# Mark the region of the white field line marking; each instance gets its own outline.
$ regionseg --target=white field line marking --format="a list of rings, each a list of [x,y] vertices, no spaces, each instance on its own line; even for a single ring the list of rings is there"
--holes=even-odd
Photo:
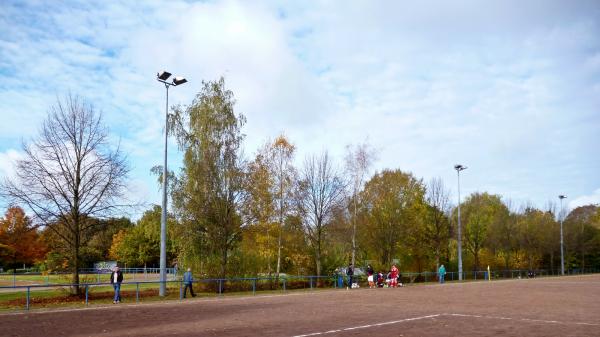
[[[339,332],[348,331],[367,328],[387,325],[400,323],[436,317],[440,316],[440,314],[435,314],[431,315],[417,317],[409,318],[398,320],[365,325],[353,327],[343,328],[333,330],[329,330],[324,332],[316,332],[312,333],[293,336],[294,337],[305,337],[321,335],[329,334]]]
[[[462,314],[449,314],[445,313],[441,316],[465,317],[480,318],[492,319],[511,320],[518,321],[533,322],[553,324],[580,325],[596,326],[600,326],[599,323],[575,322],[568,322],[552,320],[533,319],[527,318],[516,318],[497,316],[478,315]]]

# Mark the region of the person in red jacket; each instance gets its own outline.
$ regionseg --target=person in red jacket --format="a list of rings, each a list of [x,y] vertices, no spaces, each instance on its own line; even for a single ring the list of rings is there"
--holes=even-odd
[[[396,286],[397,288],[399,271],[395,264],[393,265],[392,266],[390,272],[390,280],[391,278],[390,286],[395,288]]]

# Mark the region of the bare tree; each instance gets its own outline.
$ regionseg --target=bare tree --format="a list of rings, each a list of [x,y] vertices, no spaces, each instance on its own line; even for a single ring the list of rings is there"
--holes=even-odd
[[[49,227],[64,242],[70,255],[70,264],[73,274],[72,283],[79,284],[80,249],[90,237],[98,223],[91,218],[111,216],[119,206],[117,202],[122,198],[125,187],[125,180],[129,170],[124,157],[119,149],[111,150],[108,141],[108,130],[103,126],[101,113],[97,113],[92,106],[76,97],[68,96],[64,102],[58,101],[51,109],[41,128],[39,137],[33,140],[29,145],[23,144],[24,158],[16,162],[16,178],[6,179],[0,186],[1,193],[12,202],[24,205],[34,213],[40,225]],[[72,287],[72,293],[79,294],[79,287]]]
[[[375,152],[370,147],[368,143],[364,143],[354,146],[348,145],[346,148],[347,153],[345,158],[346,170],[351,179],[352,187],[351,195],[353,207],[352,222],[352,251],[351,262],[354,266],[357,247],[356,244],[357,220],[357,213],[359,201],[359,193],[363,186],[366,175],[375,157]]]
[[[303,225],[309,242],[314,252],[315,261],[317,276],[321,276],[321,250],[326,227],[332,217],[334,209],[339,206],[343,200],[345,186],[337,171],[333,167],[327,152],[323,152],[319,157],[315,156],[307,157],[301,173],[300,189],[298,201],[298,210],[303,220]]]

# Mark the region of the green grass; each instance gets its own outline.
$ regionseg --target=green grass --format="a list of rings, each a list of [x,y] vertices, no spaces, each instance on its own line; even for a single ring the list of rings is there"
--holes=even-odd
[[[59,274],[41,275],[19,274],[15,276],[11,274],[0,274],[0,286],[24,286],[37,284],[41,285],[50,284],[70,284],[72,281],[72,274]],[[80,274],[80,283],[88,283],[109,282],[110,278],[110,274]],[[149,280],[147,281],[158,280],[158,274],[124,274],[124,280],[129,282]]]

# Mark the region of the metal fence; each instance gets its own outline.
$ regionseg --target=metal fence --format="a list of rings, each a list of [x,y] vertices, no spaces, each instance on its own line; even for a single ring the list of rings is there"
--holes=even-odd
[[[336,287],[335,277],[331,276],[288,276],[279,278],[269,277],[262,277],[215,279],[202,279],[192,281],[195,292],[203,296],[223,296],[227,293],[241,294],[246,293],[255,295],[259,292],[275,291],[280,293],[298,289],[311,290],[319,288]],[[24,301],[21,307],[12,309],[16,310],[23,309],[28,310],[32,308],[32,296],[37,292],[48,291],[65,290],[78,286],[81,291],[81,302],[87,307],[95,298],[98,303],[110,303],[112,298],[112,285],[108,282],[95,282],[91,283],[70,284],[56,283],[37,284],[18,286],[0,286],[0,298],[5,294],[19,294]],[[158,296],[159,281],[130,281],[121,283],[121,292],[127,301],[139,303],[142,299],[153,300],[176,299],[182,300],[184,296],[184,284],[182,279],[165,281],[167,288],[167,296],[163,297]],[[103,296],[91,296],[92,294],[102,292]],[[0,310],[11,310],[11,308],[0,308]]]
[[[240,294],[246,293],[255,295],[259,292],[285,292],[298,289],[311,290],[321,288],[335,288],[348,287],[348,277],[344,275],[312,276],[287,276],[278,278],[272,277],[246,277],[221,279],[217,278],[194,280],[193,285],[196,294],[203,296],[223,296],[227,293]],[[78,302],[86,306],[92,302],[101,303],[110,303],[112,298],[112,288],[109,282],[83,282],[79,284],[59,283],[51,283],[49,278],[44,282],[27,285],[16,285],[16,281],[11,286],[0,286],[0,299],[7,295],[14,299],[21,299],[22,304],[16,307],[0,307],[0,310],[29,310],[32,306],[32,295],[47,291],[65,290],[78,286],[81,290],[82,295]],[[145,300],[183,299],[184,282],[179,278],[166,281],[168,291],[166,297],[158,297],[159,280],[128,280],[120,285],[125,300],[138,303]],[[497,270],[491,272],[491,279],[501,279],[557,276],[560,272],[544,270],[520,270]],[[401,274],[401,281],[406,284],[438,281],[438,274],[434,272],[426,272],[418,273],[406,272]],[[463,273],[463,281],[488,279],[487,271],[472,271]],[[585,270],[574,269],[565,272],[569,275],[576,275],[600,272],[598,268],[586,268]],[[367,286],[366,276],[353,277],[353,281],[362,286]],[[456,281],[459,273],[453,272],[446,272],[446,281]],[[130,272],[128,276],[132,276],[139,273]],[[13,277],[19,274],[8,274]]]

